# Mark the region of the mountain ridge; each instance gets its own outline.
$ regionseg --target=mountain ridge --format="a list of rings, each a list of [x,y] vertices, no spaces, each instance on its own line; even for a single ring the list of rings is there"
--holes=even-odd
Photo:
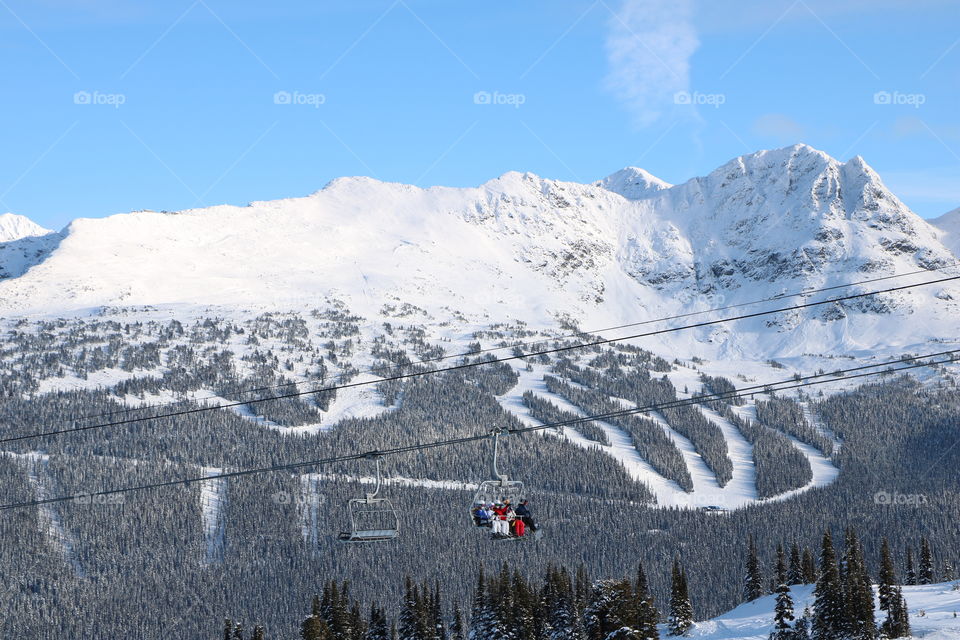
[[[0,244],[0,313],[73,313],[106,305],[181,304],[300,306],[325,295],[339,298],[364,315],[376,315],[383,304],[410,302],[442,321],[455,309],[476,321],[516,318],[545,326],[564,316],[594,326],[656,318],[671,313],[740,303],[793,291],[841,285],[880,276],[944,267],[957,259],[940,240],[945,234],[918,217],[895,196],[861,157],[843,163],[805,144],[736,157],[705,176],[672,186],[641,169],[626,168],[590,185],[549,179],[530,173],[508,172],[475,188],[419,187],[361,177],[337,178],[310,196],[167,213],[145,212],[75,220],[60,233]],[[960,288],[945,285],[845,303],[736,327],[740,333],[777,332],[760,350],[804,352],[833,345],[857,349],[887,341],[912,344],[956,328],[949,315],[960,296]],[[729,327],[698,333],[696,340],[743,350]],[[917,312],[924,317],[925,335],[913,336],[900,320]]]

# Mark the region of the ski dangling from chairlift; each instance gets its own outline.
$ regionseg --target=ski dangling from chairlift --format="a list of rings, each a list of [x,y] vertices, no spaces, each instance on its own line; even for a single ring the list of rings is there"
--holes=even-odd
[[[349,529],[339,532],[338,540],[342,542],[353,543],[378,542],[392,540],[399,537],[400,525],[398,513],[388,498],[377,497],[382,486],[382,480],[379,454],[373,453],[365,457],[375,460],[376,470],[376,483],[374,492],[365,494],[364,498],[355,498],[348,501],[347,505]]]
[[[504,431],[498,427],[490,433],[493,440],[492,475],[495,479],[481,481],[470,508],[471,523],[476,527],[490,529],[492,540],[517,540],[538,539],[543,532],[536,526],[524,495],[524,486],[522,482],[510,479],[498,470],[499,437]]]

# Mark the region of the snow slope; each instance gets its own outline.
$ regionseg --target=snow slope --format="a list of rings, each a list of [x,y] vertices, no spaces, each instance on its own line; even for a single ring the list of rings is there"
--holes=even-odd
[[[941,241],[956,254],[960,254],[960,206],[938,218],[929,221],[929,223],[944,232],[944,236]]]
[[[200,490],[200,501],[206,550],[204,560],[205,564],[217,564],[222,562],[225,549],[225,533],[226,525],[224,513],[226,494],[226,479],[216,478],[224,471],[220,468],[202,467],[203,476],[212,479],[201,481]]]
[[[903,590],[909,609],[912,638],[931,640],[960,640],[960,618],[955,617],[955,613],[960,613],[960,590],[954,590],[952,582],[931,585],[905,586]],[[714,619],[697,623],[686,636],[698,640],[767,640],[772,629],[775,595],[770,595],[744,604]],[[813,608],[813,585],[800,585],[792,588],[796,616],[808,605]],[[877,616],[878,623],[884,619],[879,610]]]
[[[510,172],[477,188],[422,188],[361,178],[340,178],[308,197],[169,213],[141,212],[74,221],[61,233],[0,244],[0,313],[4,315],[81,313],[105,305],[229,305],[300,309],[327,295],[343,300],[352,311],[373,318],[385,304],[411,303],[423,309],[438,323],[449,320],[455,309],[472,323],[522,318],[534,326],[555,326],[558,316],[573,317],[585,328],[656,318],[673,313],[746,302],[779,294],[952,264],[957,257],[939,240],[944,235],[907,209],[860,157],[842,163],[803,144],[736,158],[708,175],[672,187],[639,169],[626,169],[590,185],[544,179],[529,173]],[[908,347],[956,334],[960,287],[949,283],[671,336],[644,347],[663,345],[720,359]],[[930,279],[926,273],[896,283]]]

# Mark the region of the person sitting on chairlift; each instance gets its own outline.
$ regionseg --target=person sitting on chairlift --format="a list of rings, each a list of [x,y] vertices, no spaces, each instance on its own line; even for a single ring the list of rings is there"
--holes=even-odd
[[[519,538],[524,536],[525,532],[525,524],[522,518],[515,516],[511,523],[511,527],[513,536]]]
[[[530,531],[536,531],[537,529],[528,505],[528,500],[522,499],[515,511],[516,517],[524,522],[525,528],[530,528]]]
[[[509,509],[507,505],[498,502],[493,509],[493,523],[492,525],[494,537],[510,537],[508,518],[508,513]]]
[[[481,503],[476,505],[473,514],[475,524],[479,527],[491,527],[491,522],[492,512],[489,505],[485,505]]]

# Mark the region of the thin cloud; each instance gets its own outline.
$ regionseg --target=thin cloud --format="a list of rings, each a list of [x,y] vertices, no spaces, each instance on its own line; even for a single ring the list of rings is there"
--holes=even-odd
[[[783,114],[771,113],[759,116],[754,122],[752,126],[753,133],[764,138],[771,138],[780,142],[797,142],[805,137],[805,130],[803,126],[793,119]]]
[[[658,120],[664,111],[675,104],[675,96],[680,92],[689,92],[690,59],[700,44],[692,23],[693,9],[691,0],[626,0],[610,19],[606,45],[609,68],[606,83],[608,89],[622,101],[630,111],[635,125],[646,128]]]

